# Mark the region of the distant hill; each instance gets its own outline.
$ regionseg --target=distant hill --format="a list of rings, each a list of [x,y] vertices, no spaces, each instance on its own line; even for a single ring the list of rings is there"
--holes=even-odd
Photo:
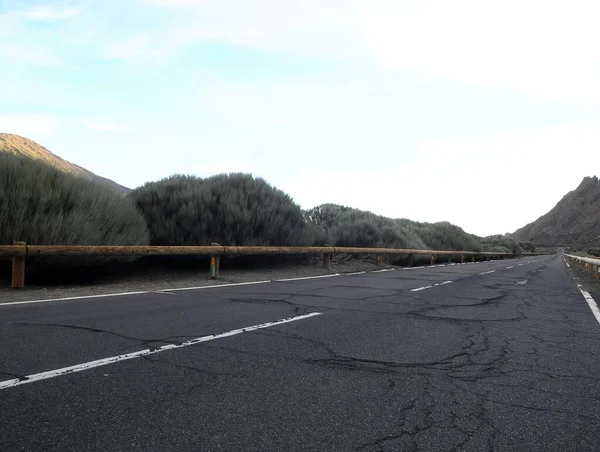
[[[579,187],[565,195],[552,210],[535,221],[514,232],[511,236],[517,240],[530,241],[537,245],[544,246],[562,246],[578,248],[595,247],[600,246],[600,184],[598,177],[584,177]]]
[[[44,163],[61,171],[75,175],[83,178],[101,183],[112,188],[121,193],[128,193],[130,189],[110,180],[97,175],[81,167],[59,157],[34,141],[20,136],[12,134],[0,133],[0,152],[5,152],[17,155],[21,155]]]

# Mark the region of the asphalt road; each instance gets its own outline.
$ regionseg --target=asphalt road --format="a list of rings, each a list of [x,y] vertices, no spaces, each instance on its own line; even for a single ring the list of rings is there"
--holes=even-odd
[[[475,264],[442,266],[291,281],[28,304],[0,305],[0,451],[514,451],[600,451],[600,328],[561,255]]]

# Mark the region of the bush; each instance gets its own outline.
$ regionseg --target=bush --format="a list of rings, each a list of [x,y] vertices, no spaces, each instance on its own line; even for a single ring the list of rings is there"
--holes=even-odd
[[[143,218],[130,200],[124,198],[105,186],[60,171],[29,158],[0,153],[0,244],[11,244],[16,240],[25,241],[29,244],[50,245],[143,245],[148,243],[148,232]]]
[[[376,246],[390,248],[430,249],[449,250],[453,249],[460,250],[481,251],[481,245],[476,237],[465,232],[460,228],[447,222],[435,223],[419,223],[404,219],[393,219],[376,215],[369,212],[333,204],[323,204],[312,209],[305,211],[305,217],[317,230],[316,236],[320,238],[319,246],[325,237],[331,243],[338,245],[342,243],[346,246]]]
[[[152,245],[210,245],[213,241],[223,245],[274,246],[290,246],[311,244],[314,239],[313,231],[304,219],[302,211],[288,195],[270,185],[261,178],[255,178],[247,174],[234,173],[218,175],[205,179],[190,176],[176,175],[157,182],[148,183],[132,192],[130,196],[147,220]]]
[[[503,252],[516,254],[520,254],[523,252],[523,248],[515,240],[508,236],[504,235],[492,235],[481,239],[483,247],[483,251],[488,252]],[[535,250],[535,246],[533,249]]]
[[[374,224],[368,221],[364,220],[357,222],[339,225],[335,230],[334,234],[335,238],[334,246],[347,247],[373,247],[377,246],[379,237],[379,232]]]

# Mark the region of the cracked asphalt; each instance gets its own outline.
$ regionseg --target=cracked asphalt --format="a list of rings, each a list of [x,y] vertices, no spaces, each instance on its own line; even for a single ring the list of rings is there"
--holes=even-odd
[[[149,348],[181,343],[196,338],[315,312],[323,315],[291,322],[0,390],[0,451],[294,451],[600,451],[600,328],[561,255],[473,264],[441,266],[241,286],[19,305],[0,305],[0,382]]]

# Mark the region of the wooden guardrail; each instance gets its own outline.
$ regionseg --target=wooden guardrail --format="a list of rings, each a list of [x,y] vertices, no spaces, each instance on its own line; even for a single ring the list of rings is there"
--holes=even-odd
[[[564,254],[564,256],[570,259],[578,265],[594,275],[595,279],[600,279],[600,259],[589,258],[585,257],[567,254]]]
[[[461,256],[462,263],[468,255],[474,262],[477,257],[489,259],[494,258],[498,259],[515,255],[511,253],[483,252],[456,250],[434,250],[348,247],[284,247],[262,246],[224,246],[217,244],[209,246],[74,246],[52,245],[28,245],[24,242],[14,242],[14,245],[0,245],[0,258],[12,258],[12,288],[24,288],[25,280],[25,266],[27,257],[68,256],[133,256],[156,255],[182,255],[211,256],[211,278],[219,278],[219,256],[224,255],[278,255],[323,254],[323,268],[329,268],[332,254],[375,255],[377,265],[382,265],[382,255],[408,255],[409,266],[413,264],[413,255],[430,255],[432,265],[438,256]],[[526,253],[531,255],[536,253]]]

